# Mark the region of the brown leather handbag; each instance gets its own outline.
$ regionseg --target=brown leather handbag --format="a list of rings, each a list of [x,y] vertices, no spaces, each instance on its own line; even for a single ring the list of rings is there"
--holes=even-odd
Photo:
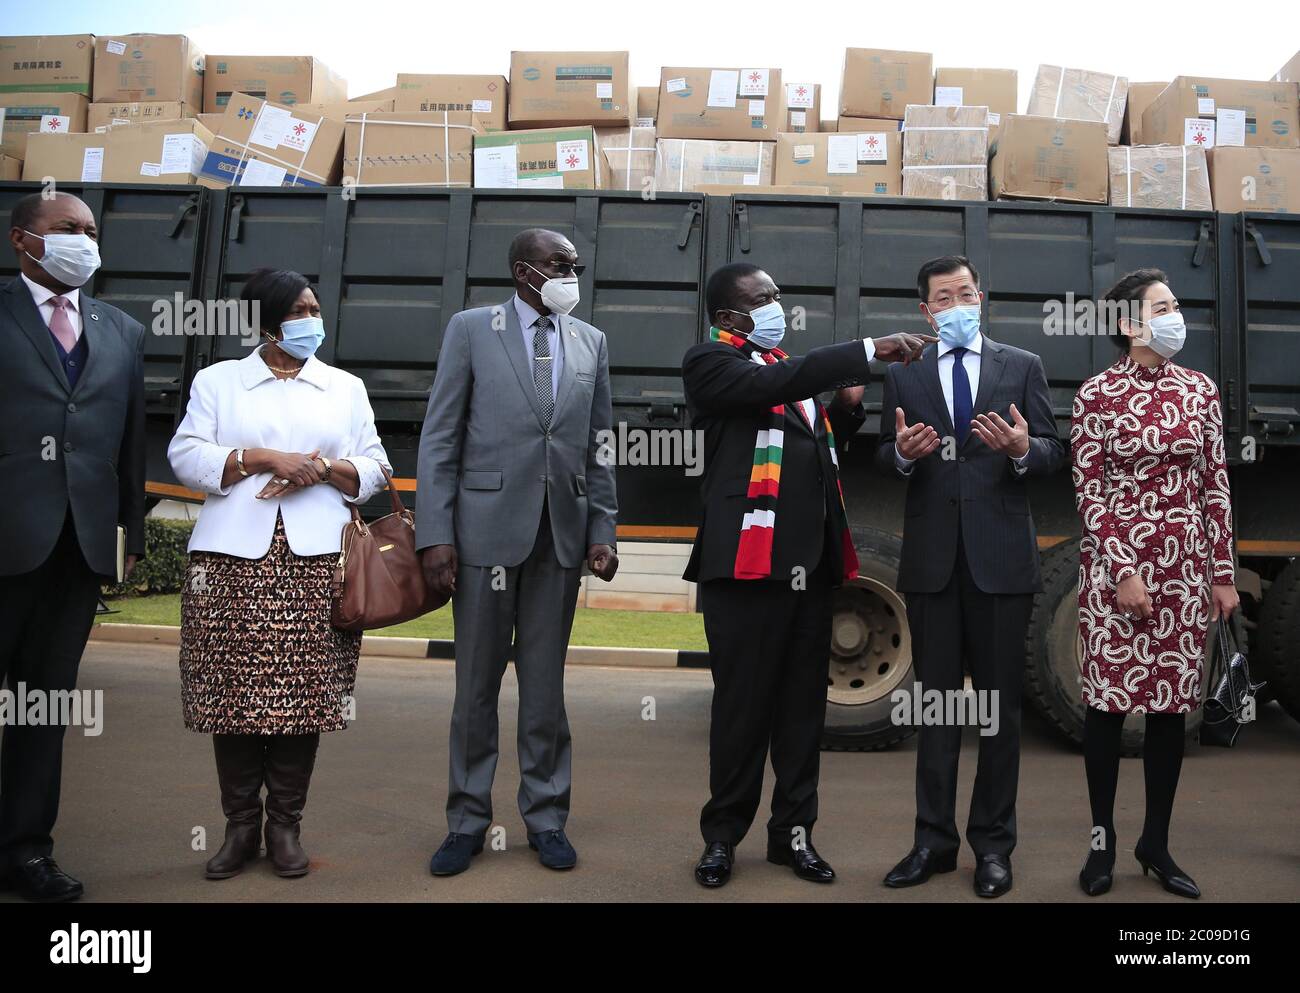
[[[393,512],[366,525],[356,504],[350,504],[352,519],[343,527],[341,549],[331,586],[332,599],[331,610],[333,626],[345,630],[363,630],[380,628],[408,621],[443,606],[450,597],[437,594],[426,585],[416,548],[414,514],[403,505],[393,485],[391,474],[381,466],[387,480]]]

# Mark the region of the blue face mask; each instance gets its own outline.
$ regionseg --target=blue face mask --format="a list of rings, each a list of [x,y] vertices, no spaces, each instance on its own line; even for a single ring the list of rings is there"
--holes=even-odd
[[[754,329],[746,335],[747,339],[758,347],[765,349],[777,348],[782,340],[786,329],[784,309],[779,301],[774,301],[747,313],[754,324]]]
[[[938,336],[943,343],[953,347],[968,347],[980,333],[980,313],[981,309],[979,305],[964,305],[949,308],[932,316],[938,328]]]
[[[297,359],[305,361],[315,353],[325,338],[323,322],[320,317],[308,317],[281,323],[282,340],[276,343],[282,350]]]

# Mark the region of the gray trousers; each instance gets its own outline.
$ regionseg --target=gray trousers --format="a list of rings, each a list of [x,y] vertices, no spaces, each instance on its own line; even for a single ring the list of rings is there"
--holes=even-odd
[[[564,664],[582,568],[563,568],[556,558],[548,508],[544,503],[534,547],[523,563],[514,567],[459,566],[454,598],[456,689],[451,723],[449,786],[447,812],[449,831],[482,836],[492,823],[492,788],[498,757],[498,699],[501,682],[515,634],[515,666],[519,689],[517,746],[521,776],[517,804],[529,833],[564,828],[569,813],[571,781],[571,743],[563,696]]]

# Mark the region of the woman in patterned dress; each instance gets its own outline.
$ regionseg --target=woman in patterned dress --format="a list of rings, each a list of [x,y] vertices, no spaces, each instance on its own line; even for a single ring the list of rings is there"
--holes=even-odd
[[[230,878],[259,853],[262,831],[262,787],[265,783],[265,842],[273,870],[280,876],[302,876],[310,866],[298,836],[320,734],[347,727],[362,635],[332,627],[330,586],[350,503],[361,503],[386,486],[382,465],[390,470],[362,380],[313,356],[324,336],[319,306],[307,279],[295,272],[258,270],[249,277],[241,296],[261,329],[262,345],[243,359],[216,363],[195,375],[185,417],[167,451],[178,480],[208,494],[189,544],[190,560],[183,593],[180,662],[185,727],[212,735],[226,829],[224,845],[205,867],[207,878]]]
[[[1087,707],[1084,735],[1085,766],[1093,820],[1092,847],[1079,879],[1084,892],[1096,896],[1110,889],[1116,849],[1113,813],[1124,718],[1129,713],[1145,715],[1144,756],[1146,816],[1134,856],[1171,892],[1195,898],[1200,891],[1168,854],[1168,830],[1183,754],[1186,715],[1200,705],[1207,625],[1237,608],[1232,549],[1231,503],[1218,390],[1210,377],[1170,362],[1183,343],[1186,327],[1164,272],[1148,268],[1126,274],[1105,296],[1107,326],[1123,356],[1108,369],[1085,382],[1074,399],[1071,438],[1074,488],[1081,520],[1079,613],[1082,696]]]

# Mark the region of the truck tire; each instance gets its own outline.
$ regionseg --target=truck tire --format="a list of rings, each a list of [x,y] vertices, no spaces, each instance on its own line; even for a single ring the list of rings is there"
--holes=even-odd
[[[850,529],[859,560],[859,577],[835,591],[823,748],[835,750],[879,750],[901,742],[916,732],[911,725],[896,726],[891,719],[890,694],[900,686],[910,687],[913,680],[911,641],[904,601],[896,589],[902,543],[896,535],[869,527]]]
[[[1079,550],[1077,541],[1071,540],[1051,549],[1042,555],[1042,593],[1036,594],[1027,633],[1024,696],[1037,712],[1065,738],[1077,746],[1082,746],[1085,709],[1081,695],[1081,679],[1078,666],[1078,590]],[[1131,715],[1125,719],[1121,748],[1126,756],[1140,755],[1145,723],[1143,716]],[[1206,673],[1202,683],[1203,699],[1216,675],[1212,664],[1216,639],[1211,625],[1206,647]],[[1201,707],[1187,716],[1186,730],[1189,737],[1197,733],[1204,712]],[[1234,628],[1240,644],[1244,644],[1244,633],[1239,624]]]
[[[1292,561],[1275,577],[1264,596],[1259,612],[1257,635],[1260,659],[1263,665],[1251,676],[1256,679],[1267,678],[1277,700],[1292,718],[1300,721],[1300,558]]]

